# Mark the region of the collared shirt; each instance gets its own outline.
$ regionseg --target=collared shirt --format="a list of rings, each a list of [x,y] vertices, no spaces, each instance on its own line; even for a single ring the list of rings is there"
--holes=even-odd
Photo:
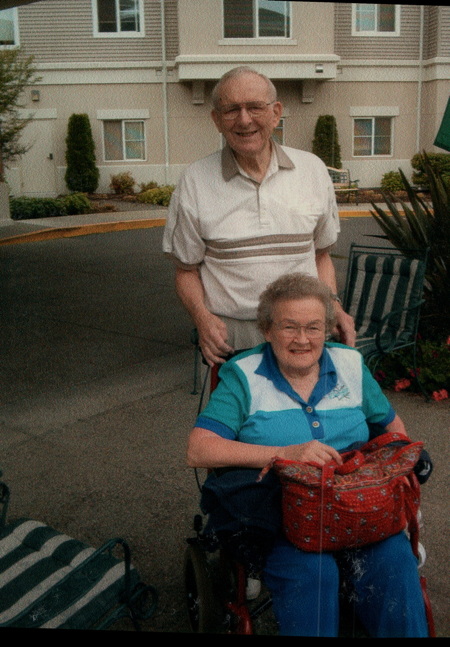
[[[274,142],[270,164],[265,177],[261,183],[254,181],[239,167],[232,152],[228,147],[190,165],[183,174],[174,192],[168,212],[162,249],[182,267],[189,269],[199,266],[205,293],[205,306],[214,314],[244,320],[255,320],[259,295],[268,284],[284,273],[298,271],[317,276],[315,250],[327,248],[335,243],[340,228],[333,187],[326,168],[322,161],[312,153],[279,146]]]
[[[280,372],[270,344],[264,344],[238,356],[222,366],[219,374],[221,379],[208,404],[196,421],[196,426],[207,429],[223,437],[248,443],[269,446],[283,446],[307,442],[316,439],[339,450],[346,448],[357,442],[367,442],[369,435],[367,421],[385,426],[394,419],[395,413],[387,399],[363,362],[361,354],[354,349],[339,344],[327,343],[321,356],[319,379],[308,401],[303,401]]]

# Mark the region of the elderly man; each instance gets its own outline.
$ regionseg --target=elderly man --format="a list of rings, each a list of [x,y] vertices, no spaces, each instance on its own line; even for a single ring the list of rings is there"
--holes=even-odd
[[[223,363],[228,355],[237,350],[252,347],[263,341],[255,323],[258,297],[268,284],[283,273],[301,271],[320,278],[336,294],[335,270],[329,253],[330,247],[335,243],[340,229],[333,187],[325,165],[313,154],[278,145],[271,137],[282,115],[282,104],[278,101],[274,84],[266,77],[249,67],[239,67],[228,72],[219,81],[213,91],[212,120],[227,142],[224,149],[192,164],[185,170],[172,197],[164,233],[163,250],[176,261],[176,291],[191,316],[198,331],[201,350],[208,364]],[[354,321],[343,310],[336,296],[336,315],[341,342],[353,346],[355,340]]]

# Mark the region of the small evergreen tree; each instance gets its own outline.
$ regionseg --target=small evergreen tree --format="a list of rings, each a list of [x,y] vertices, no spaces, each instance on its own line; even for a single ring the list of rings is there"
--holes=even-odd
[[[323,115],[318,117],[315,129],[313,143],[313,148],[312,152],[318,156],[327,166],[335,168],[342,168],[341,156],[336,121],[334,116],[330,115]]]
[[[87,114],[72,114],[68,123],[68,133],[66,139],[66,162],[67,166],[65,176],[66,185],[70,191],[76,192],[93,193],[97,189],[99,180],[99,171],[96,165],[95,148],[89,118]]]

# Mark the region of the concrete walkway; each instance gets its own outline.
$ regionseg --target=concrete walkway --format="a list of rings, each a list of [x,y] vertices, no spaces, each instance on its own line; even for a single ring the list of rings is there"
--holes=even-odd
[[[185,467],[185,442],[199,407],[199,397],[191,394],[193,350],[189,341],[191,324],[173,292],[173,268],[160,252],[165,209],[148,209],[32,221],[0,221],[0,308],[0,469],[12,492],[10,515],[37,518],[96,547],[112,536],[124,536],[131,545],[133,559],[144,580],[156,586],[161,597],[157,613],[144,627],[151,632],[184,632],[188,630],[182,579],[183,555],[193,516],[198,512],[198,492],[193,471]],[[435,462],[434,474],[423,490],[424,542],[429,558],[424,568],[432,600],[438,636],[450,636],[448,569],[448,527],[449,401],[425,403],[422,397],[392,392],[388,395],[414,439],[423,439]],[[271,614],[258,625],[260,633],[274,633]],[[355,217],[362,207],[341,205],[343,218]],[[129,629],[123,622],[115,628]]]

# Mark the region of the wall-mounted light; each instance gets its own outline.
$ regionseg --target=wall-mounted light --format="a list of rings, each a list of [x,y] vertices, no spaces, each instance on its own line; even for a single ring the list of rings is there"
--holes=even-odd
[[[35,89],[34,89],[32,90],[31,91],[31,100],[35,102],[40,101],[40,91]]]
[[[324,68],[323,64],[316,64],[315,68],[315,72],[318,73],[322,73],[324,72]]]

